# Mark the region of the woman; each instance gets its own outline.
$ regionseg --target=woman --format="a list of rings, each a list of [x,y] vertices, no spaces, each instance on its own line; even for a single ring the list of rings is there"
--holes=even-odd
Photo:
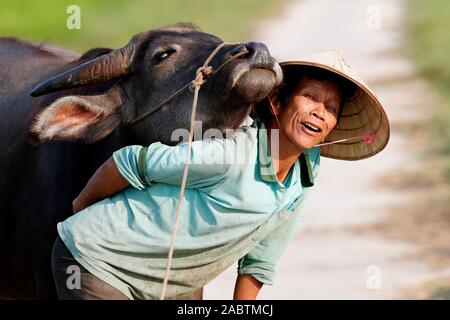
[[[381,105],[371,91],[345,63],[340,51],[333,51],[282,64],[285,76],[284,85],[257,108],[261,118],[224,139],[206,139],[192,143],[188,181],[181,210],[181,222],[175,249],[167,294],[167,298],[179,298],[202,287],[236,261],[239,261],[234,299],[255,299],[263,284],[273,284],[276,264],[295,230],[296,221],[302,213],[301,209],[318,173],[320,155],[339,159],[354,160],[369,157],[384,149],[389,137],[389,123]],[[52,264],[59,297],[65,299],[154,299],[159,297],[166,267],[166,258],[171,235],[186,153],[187,144],[170,147],[157,142],[147,147],[131,146],[118,150],[94,175],[73,203],[75,215],[58,224],[59,237],[54,244]],[[81,270],[80,286],[68,285],[71,275],[67,268],[75,266]]]

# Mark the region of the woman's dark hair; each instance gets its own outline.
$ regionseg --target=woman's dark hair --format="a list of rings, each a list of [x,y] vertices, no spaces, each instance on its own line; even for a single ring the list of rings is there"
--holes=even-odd
[[[354,83],[339,75],[328,70],[310,66],[292,65],[283,68],[283,81],[278,90],[278,99],[283,108],[288,104],[290,99],[300,80],[305,78],[309,79],[313,79],[321,81],[330,81],[338,85],[342,94],[342,99],[340,109],[337,117],[338,121],[343,111],[343,107],[345,103],[353,98],[357,88]],[[268,124],[272,116],[269,109],[268,99],[265,99],[257,105],[255,109],[256,113],[264,122]]]

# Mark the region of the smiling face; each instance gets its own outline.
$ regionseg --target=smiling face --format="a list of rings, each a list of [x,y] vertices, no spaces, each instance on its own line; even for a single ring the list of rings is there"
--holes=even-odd
[[[280,126],[280,138],[288,143],[300,152],[313,147],[317,144],[321,143],[329,133],[333,130],[336,125],[343,98],[341,89],[337,83],[327,80],[319,80],[307,77],[303,77],[293,91],[286,105],[282,106],[279,101],[273,112],[277,116]],[[272,101],[279,100],[272,96]],[[277,122],[274,116],[271,120]]]

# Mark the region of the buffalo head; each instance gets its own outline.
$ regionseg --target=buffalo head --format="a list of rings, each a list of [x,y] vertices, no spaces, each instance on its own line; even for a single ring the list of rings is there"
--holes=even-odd
[[[130,122],[158,104],[194,78],[196,71],[204,62],[214,49],[223,41],[215,36],[201,32],[191,24],[178,24],[135,35],[125,47],[116,50],[104,49],[92,50],[73,63],[39,81],[39,85],[32,91],[32,96],[41,96],[43,109],[38,113],[32,125],[31,129],[41,141],[52,140],[78,140],[91,143],[102,139],[119,126],[126,126],[140,143],[147,143],[157,140],[168,143],[173,129],[189,127],[192,93],[188,90],[144,120],[134,124]],[[271,90],[281,82],[281,68],[271,56],[265,45],[255,42],[242,44],[226,45],[215,55],[210,64],[215,69],[230,57],[245,50],[246,54],[239,57],[223,67],[218,73],[208,78],[200,91],[196,119],[202,121],[202,129],[216,128],[220,130],[237,127],[250,112],[252,104],[267,96]]]

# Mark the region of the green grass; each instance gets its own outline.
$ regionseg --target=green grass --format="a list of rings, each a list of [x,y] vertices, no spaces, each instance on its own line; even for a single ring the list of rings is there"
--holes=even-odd
[[[446,0],[430,0],[426,1],[420,0],[410,0],[411,4],[410,11],[410,43],[420,71],[436,85],[437,85],[439,90],[450,99],[450,66],[449,62],[450,50],[450,38],[449,34],[450,26],[450,1]]]
[[[437,289],[433,291],[429,298],[429,299],[434,300],[450,300],[450,289],[445,287],[443,288]]]
[[[177,22],[192,22],[198,25],[203,31],[215,34],[227,41],[240,41],[249,39],[256,20],[274,13],[284,0],[272,0],[268,1],[254,0],[229,0],[225,1],[205,0],[135,0],[131,1],[119,0],[114,1],[108,0],[19,0],[17,1],[2,1],[0,5],[0,36],[14,36],[35,41],[45,41],[49,43],[62,45],[80,51],[95,47],[120,47],[127,43],[131,36],[140,32]],[[69,30],[66,26],[66,21],[69,16],[66,12],[68,5],[77,4],[81,10],[81,30]]]
[[[422,124],[421,132],[428,142],[423,148],[428,156],[426,165],[435,164],[439,175],[436,186],[425,191],[425,198],[428,203],[427,207],[422,211],[427,213],[421,219],[417,219],[422,226],[429,225],[433,226],[431,234],[436,239],[440,238],[445,240],[436,240],[436,244],[443,245],[443,250],[429,250],[432,254],[436,251],[443,260],[448,254],[448,225],[450,218],[448,209],[450,205],[450,65],[450,0],[409,0],[408,47],[422,76],[429,81],[436,94],[441,96],[443,104],[438,106],[431,105],[425,106],[433,115],[432,120]],[[428,299],[450,299],[450,288],[448,279],[442,282],[438,281],[436,286],[428,289],[429,294]],[[424,168],[430,181],[432,177],[431,168]]]
[[[433,106],[426,106],[435,114],[430,139],[430,146],[434,154],[443,158],[442,173],[450,180],[450,69],[450,1],[446,0],[410,0],[409,15],[408,46],[421,74],[431,83],[436,92],[443,98],[444,106],[435,107]]]

